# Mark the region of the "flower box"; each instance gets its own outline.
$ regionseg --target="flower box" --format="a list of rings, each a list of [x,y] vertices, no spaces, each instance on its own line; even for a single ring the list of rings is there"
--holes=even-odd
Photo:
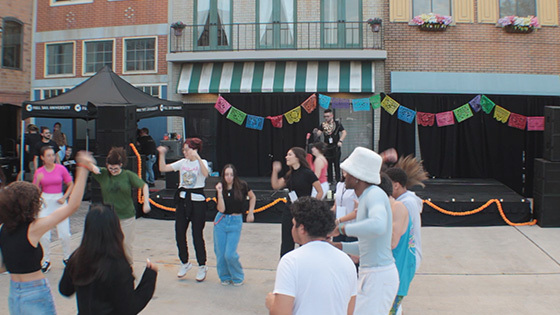
[[[510,33],[531,33],[535,29],[540,27],[537,17],[531,16],[526,17],[510,16],[506,16],[498,20],[497,26],[503,28],[505,32]]]
[[[411,23],[419,26],[420,30],[425,31],[442,31],[446,30],[448,25],[452,24],[452,18],[449,16],[447,16],[431,13],[427,14],[422,14],[414,17]]]

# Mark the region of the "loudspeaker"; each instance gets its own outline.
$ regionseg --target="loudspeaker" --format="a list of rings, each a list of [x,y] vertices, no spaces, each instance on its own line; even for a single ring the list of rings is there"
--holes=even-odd
[[[556,106],[545,106],[544,115],[545,113],[544,147],[543,157],[551,161],[560,161],[560,107]]]
[[[560,197],[560,162],[554,162],[543,159],[535,159],[534,168],[534,191],[533,195],[534,201],[534,216],[537,220],[537,224],[542,227],[560,227]]]
[[[136,143],[136,129],[123,130],[121,129],[115,129],[113,130],[97,130],[96,141],[96,153],[98,154],[107,155],[112,147],[124,147],[128,155],[133,154],[128,143]]]
[[[160,140],[160,145],[168,148],[168,151],[166,155],[166,158],[173,159],[177,160],[183,158],[184,156],[182,152],[182,142],[178,140]]]
[[[98,117],[96,120],[96,130],[105,130],[122,129],[120,130],[129,129],[136,129],[136,118],[135,107],[117,106],[104,106],[102,107],[98,107]]]

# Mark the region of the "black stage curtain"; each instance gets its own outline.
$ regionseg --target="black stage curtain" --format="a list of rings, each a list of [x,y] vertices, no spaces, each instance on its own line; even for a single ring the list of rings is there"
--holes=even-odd
[[[421,155],[426,169],[430,175],[439,178],[493,178],[501,182],[520,194],[531,198],[533,190],[533,164],[535,158],[542,157],[543,143],[543,132],[519,130],[493,119],[493,113],[489,115],[481,111],[465,121],[444,127],[439,127],[435,124],[431,127],[418,126]],[[467,103],[476,95],[468,94],[413,94],[397,93],[389,95],[404,106],[421,112],[436,113],[452,110]],[[414,153],[414,125],[399,121],[396,114],[391,116],[382,109],[380,139],[380,151],[394,146],[400,154]],[[485,95],[497,104],[514,113],[529,116],[542,116],[546,105],[559,106],[560,97],[533,96]]]
[[[305,149],[306,135],[319,125],[319,117],[316,110],[309,114],[301,107],[301,120],[291,125],[284,119],[282,128],[276,128],[272,127],[270,120],[265,119],[262,131],[246,128],[244,124],[240,126],[228,119],[226,115],[219,115],[218,119],[217,158],[219,170],[227,163],[235,164],[241,177],[254,176],[270,176],[272,161],[276,160],[285,162],[284,158],[289,148],[297,146]],[[264,117],[281,115],[297,107],[311,95],[310,93],[295,93],[291,94],[281,93],[267,93],[265,94],[226,94],[222,95],[231,105],[248,114]]]

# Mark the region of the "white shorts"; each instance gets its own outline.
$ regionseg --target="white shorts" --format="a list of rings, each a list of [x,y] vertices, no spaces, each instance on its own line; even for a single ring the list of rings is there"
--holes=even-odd
[[[399,287],[399,278],[397,269],[394,263],[390,265],[381,267],[372,267],[366,268],[360,267],[358,283],[358,292],[356,300],[356,305],[354,314],[359,315],[387,315],[391,309]]]

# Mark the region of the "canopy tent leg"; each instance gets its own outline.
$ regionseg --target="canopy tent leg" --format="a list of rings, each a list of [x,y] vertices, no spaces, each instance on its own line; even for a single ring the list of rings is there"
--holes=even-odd
[[[25,120],[21,119],[21,133],[20,148],[19,152],[20,158],[20,173],[19,171],[20,176],[19,180],[23,181],[24,179],[24,172],[25,174],[24,165],[24,155],[25,149],[24,144],[25,130]]]

